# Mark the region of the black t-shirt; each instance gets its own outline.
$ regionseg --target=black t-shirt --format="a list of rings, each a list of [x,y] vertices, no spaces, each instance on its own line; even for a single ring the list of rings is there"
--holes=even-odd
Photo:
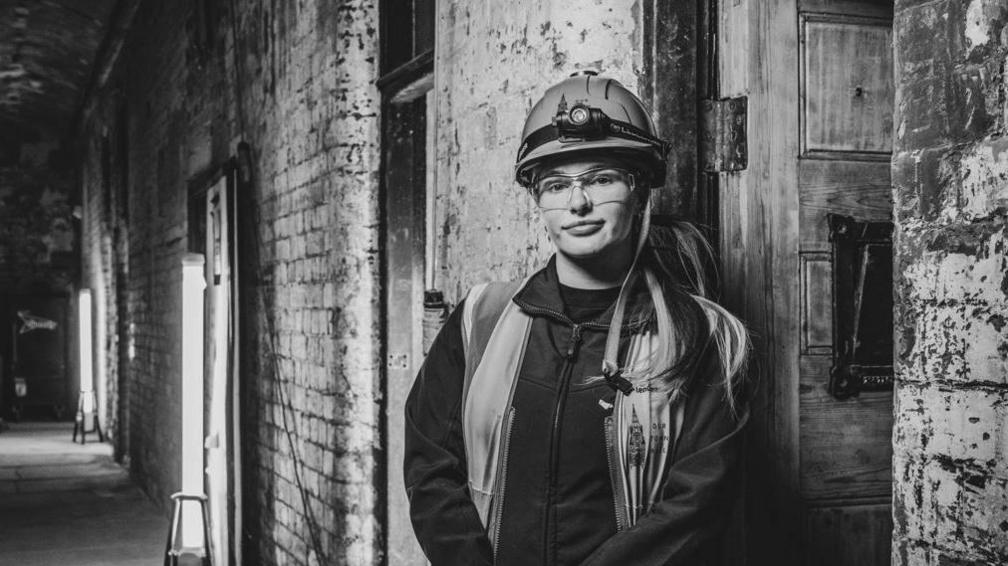
[[[615,287],[603,289],[581,289],[559,284],[561,296],[565,306],[565,313],[575,324],[594,320],[604,313],[609,306],[617,299],[621,287]]]

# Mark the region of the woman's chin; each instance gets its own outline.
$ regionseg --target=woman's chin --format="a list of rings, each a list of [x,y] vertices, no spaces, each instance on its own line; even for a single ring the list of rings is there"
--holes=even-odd
[[[607,247],[599,242],[567,242],[562,245],[557,247],[557,252],[574,261],[581,262],[596,260],[600,260],[604,257]]]

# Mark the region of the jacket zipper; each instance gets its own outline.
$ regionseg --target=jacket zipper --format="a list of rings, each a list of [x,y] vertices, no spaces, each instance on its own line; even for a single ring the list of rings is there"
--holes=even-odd
[[[516,299],[516,303],[529,315],[547,315],[571,327],[572,335],[567,349],[564,364],[561,370],[561,385],[554,411],[554,425],[551,433],[546,504],[545,505],[546,514],[543,531],[544,553],[544,565],[551,564],[549,539],[550,525],[550,514],[555,480],[554,459],[558,457],[556,445],[559,422],[568,389],[573,358],[577,351],[583,329],[608,330],[609,324],[592,321],[581,323],[575,323],[563,313],[554,309],[532,305]],[[608,417],[606,435],[607,449],[614,492],[614,500],[618,531],[628,527],[629,522],[622,504],[624,489],[618,468],[618,459],[614,460],[616,450],[614,445],[615,435],[613,417]],[[625,325],[623,331],[633,331],[635,324]],[[496,559],[496,540],[493,553]],[[507,446],[502,460],[506,460]]]
[[[615,516],[617,528],[617,532],[622,531],[629,527],[629,519],[624,504],[626,498],[625,493],[625,488],[616,447],[616,411],[620,411],[617,394],[617,401],[614,405],[614,414],[606,417],[604,422],[607,457],[613,493]]]
[[[515,409],[511,407],[506,415],[504,426],[504,433],[498,459],[497,478],[493,502],[493,531],[491,535],[491,541],[494,561],[496,563],[503,506],[503,499],[505,488],[508,453],[514,418]]]
[[[547,471],[547,488],[543,537],[544,545],[544,565],[553,564],[550,540],[553,499],[556,491],[556,469],[559,463],[559,440],[563,415],[570,384],[574,357],[576,356],[581,339],[583,324],[572,324],[572,332],[564,358],[553,416],[553,423],[550,439],[550,448]]]

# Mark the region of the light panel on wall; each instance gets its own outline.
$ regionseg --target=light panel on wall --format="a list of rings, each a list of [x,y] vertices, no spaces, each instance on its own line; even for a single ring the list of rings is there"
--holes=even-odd
[[[77,411],[74,424],[73,441],[76,442],[79,434],[81,444],[86,443],[86,435],[92,432],[97,433],[100,442],[104,441],[98,416],[98,399],[95,388],[93,363],[94,359],[93,345],[94,341],[93,334],[94,328],[92,315],[93,311],[92,295],[90,289],[80,289],[78,293],[78,331],[80,386]]]
[[[86,414],[94,412],[93,379],[92,326],[92,299],[90,289],[80,289],[78,295],[78,318],[80,385],[80,390],[82,394],[83,410]]]
[[[204,293],[206,285],[204,275],[204,258],[202,254],[187,254],[182,261],[182,374],[181,378],[182,403],[182,492],[186,494],[203,494],[203,441],[204,393],[203,389],[204,355]],[[199,505],[194,502],[182,505],[182,518],[181,539],[183,548],[203,548],[203,519]]]

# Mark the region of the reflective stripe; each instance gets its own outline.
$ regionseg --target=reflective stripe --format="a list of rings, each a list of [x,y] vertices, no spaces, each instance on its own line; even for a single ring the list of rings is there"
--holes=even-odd
[[[488,341],[480,362],[473,373],[463,409],[463,431],[466,450],[468,478],[470,493],[485,527],[492,529],[489,520],[498,467],[498,459],[503,457],[500,451],[504,420],[511,403],[532,320],[514,302],[509,302],[500,317]]]

